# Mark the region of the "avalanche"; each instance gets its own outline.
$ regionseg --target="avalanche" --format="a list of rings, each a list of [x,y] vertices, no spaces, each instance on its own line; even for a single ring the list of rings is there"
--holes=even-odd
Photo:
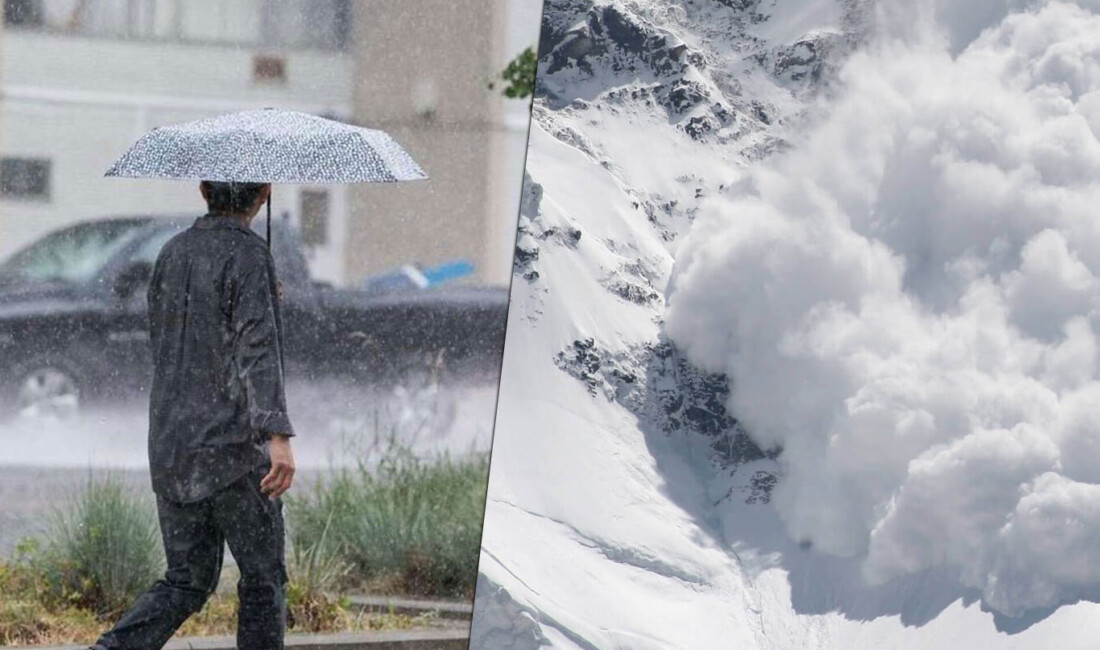
[[[621,648],[1084,647],[1100,627],[1090,595],[1096,582],[1097,493],[1090,462],[1095,347],[1091,311],[1100,246],[1085,215],[1095,188],[1096,19],[1084,3],[955,3],[697,0],[682,3],[548,0],[545,7],[538,90],[494,443],[473,647]]]

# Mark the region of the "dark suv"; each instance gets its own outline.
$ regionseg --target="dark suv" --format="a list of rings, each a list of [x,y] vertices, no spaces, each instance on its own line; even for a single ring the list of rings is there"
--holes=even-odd
[[[162,217],[140,216],[82,222],[48,234],[0,263],[0,413],[76,409],[82,402],[132,398],[143,394],[152,376],[144,293],[158,252],[171,237],[194,222],[194,217]],[[491,377],[499,370],[507,308],[506,288],[462,286],[377,295],[354,289],[341,289],[311,280],[301,244],[293,230],[277,222],[273,226],[272,250],[282,287],[288,380],[311,380],[323,378],[369,383],[390,381],[411,369],[428,367],[448,376]],[[264,221],[257,218],[256,231],[264,232]]]

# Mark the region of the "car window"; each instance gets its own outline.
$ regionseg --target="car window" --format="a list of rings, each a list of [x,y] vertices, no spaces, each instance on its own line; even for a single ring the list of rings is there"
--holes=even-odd
[[[140,221],[104,221],[84,223],[52,233],[38,240],[15,254],[0,266],[0,278],[7,280],[87,282],[96,277],[118,252],[136,238],[145,223]]]
[[[278,277],[288,292],[308,289],[310,275],[307,262],[302,252],[304,247],[297,233],[288,224],[274,221],[272,236],[272,251]],[[262,237],[266,238],[266,217],[258,216],[253,222],[252,227],[254,231]]]
[[[159,230],[139,246],[132,258],[132,262],[146,262],[151,265],[155,263],[158,256],[161,250],[166,243],[182,230],[182,228],[173,227],[170,227]]]

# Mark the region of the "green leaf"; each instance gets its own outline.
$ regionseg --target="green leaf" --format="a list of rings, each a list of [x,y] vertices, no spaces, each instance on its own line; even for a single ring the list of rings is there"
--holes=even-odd
[[[533,95],[535,84],[537,64],[536,54],[532,47],[528,47],[508,63],[506,67],[500,75],[506,84],[502,91],[504,95],[510,98],[525,98]],[[491,89],[494,84],[490,84]]]

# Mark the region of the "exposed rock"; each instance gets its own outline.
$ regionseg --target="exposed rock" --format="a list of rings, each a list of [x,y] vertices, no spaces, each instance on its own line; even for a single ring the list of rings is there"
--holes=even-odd
[[[543,189],[541,185],[535,182],[529,174],[525,172],[521,195],[516,244],[513,265],[513,272],[520,275],[528,281],[533,281],[539,278],[539,274],[533,267],[534,262],[539,259],[539,246],[537,240],[532,234],[532,230],[537,228],[536,224],[540,219],[540,206],[543,193]]]
[[[756,8],[760,1],[761,0],[716,0],[719,4],[724,5],[738,11],[748,11]]]
[[[733,469],[745,463],[778,457],[780,449],[762,450],[727,411],[725,405],[729,396],[729,383],[726,375],[705,373],[689,364],[669,342],[647,345],[638,350],[622,353],[612,353],[599,347],[591,337],[574,341],[572,345],[556,355],[555,362],[558,367],[583,383],[591,395],[602,395],[610,401],[618,402],[639,416],[644,428],[649,427],[666,434],[693,432],[710,438],[717,462],[724,468]],[[770,491],[771,485],[761,479],[758,483],[761,490]]]
[[[718,123],[712,118],[708,116],[697,116],[691,118],[683,128],[685,132],[695,140],[704,140],[707,135],[712,133],[719,128]]]
[[[709,94],[705,86],[697,82],[678,79],[665,86],[667,107],[671,115],[681,115],[703,102],[709,99]]]
[[[528,242],[522,242],[516,246],[515,261],[518,266],[522,266],[538,259],[539,254],[539,250],[537,246]]]
[[[657,292],[638,284],[627,281],[619,280],[610,282],[605,285],[611,292],[623,299],[633,303],[641,305],[655,303],[661,301],[661,295]]]
[[[565,246],[575,249],[580,241],[582,236],[582,232],[579,228],[553,226],[541,232],[538,238],[541,240],[551,239]]]
[[[777,475],[773,472],[758,470],[752,476],[749,483],[749,495],[745,498],[745,502],[749,504],[760,503],[769,503],[771,492],[777,483],[778,479]]]
[[[555,75],[568,71],[578,71],[582,78],[592,78],[598,70],[642,79],[647,82],[681,77],[688,67],[705,65],[705,58],[673,34],[664,31],[642,17],[615,4],[595,5],[591,2],[577,2],[573,0],[548,0],[545,5],[541,36],[536,95],[555,108],[566,106],[576,97],[580,85],[573,78],[567,83],[555,83]]]
[[[755,59],[777,79],[789,86],[794,92],[802,94],[813,94],[821,89],[825,81],[831,78],[842,55],[855,47],[855,37],[849,34],[833,33],[815,33],[806,36],[789,45],[783,46],[757,55]]]

